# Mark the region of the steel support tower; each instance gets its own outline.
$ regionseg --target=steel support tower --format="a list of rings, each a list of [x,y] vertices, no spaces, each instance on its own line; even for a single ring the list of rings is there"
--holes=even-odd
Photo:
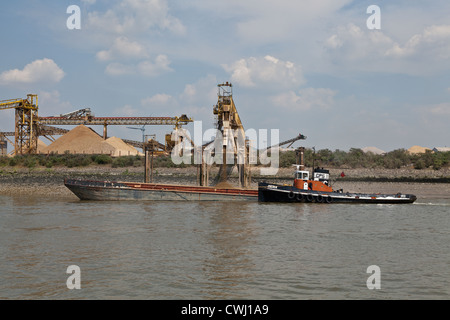
[[[238,167],[239,187],[245,188],[249,186],[250,167],[249,162],[249,147],[245,135],[244,128],[238,113],[233,99],[232,84],[227,82],[218,85],[218,102],[213,108],[213,113],[216,117],[217,134],[214,145],[216,155],[222,152],[222,164],[220,165],[219,174],[217,178],[217,182],[226,182],[234,167]],[[203,163],[200,167],[200,185],[206,185],[208,178],[208,166]]]
[[[38,99],[37,95],[29,94],[26,99],[17,99],[0,101],[0,110],[11,109],[15,109],[15,154],[19,155],[36,153],[38,136]]]

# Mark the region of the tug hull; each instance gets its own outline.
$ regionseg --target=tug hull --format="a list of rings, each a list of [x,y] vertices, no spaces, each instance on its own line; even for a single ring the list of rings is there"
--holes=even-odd
[[[258,186],[258,200],[261,202],[284,202],[293,203],[297,202],[320,203],[380,203],[399,204],[412,203],[417,200],[417,196],[410,194],[375,194],[353,193],[329,192],[299,189],[293,186],[287,186],[260,182]]]

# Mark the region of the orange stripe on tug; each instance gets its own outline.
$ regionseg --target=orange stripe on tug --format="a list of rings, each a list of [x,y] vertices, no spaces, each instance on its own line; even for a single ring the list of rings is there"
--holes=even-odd
[[[333,192],[332,187],[329,186],[320,181],[304,180],[299,179],[295,179],[294,181],[294,185],[297,189],[310,190],[314,191]]]

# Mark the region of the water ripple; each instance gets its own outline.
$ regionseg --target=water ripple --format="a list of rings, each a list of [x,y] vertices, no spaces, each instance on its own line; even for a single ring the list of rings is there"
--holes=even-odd
[[[5,299],[422,299],[450,299],[450,232],[448,228],[448,199],[434,199],[405,206],[338,205],[334,206],[306,204],[215,203],[131,202],[123,203],[81,202],[70,199],[18,198],[1,196],[0,249],[1,258],[0,298]],[[74,264],[81,267],[82,290],[68,290],[66,268]],[[366,283],[369,276],[366,272],[369,265],[378,265],[381,270],[381,290],[368,290]]]

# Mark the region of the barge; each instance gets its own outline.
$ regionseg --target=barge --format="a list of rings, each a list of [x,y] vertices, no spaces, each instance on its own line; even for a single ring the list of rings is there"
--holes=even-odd
[[[70,190],[81,200],[112,201],[140,200],[167,201],[258,201],[258,190],[254,189],[222,188],[198,186],[179,185],[146,183],[124,182],[95,181],[71,179],[66,179],[64,182],[65,186]]]

